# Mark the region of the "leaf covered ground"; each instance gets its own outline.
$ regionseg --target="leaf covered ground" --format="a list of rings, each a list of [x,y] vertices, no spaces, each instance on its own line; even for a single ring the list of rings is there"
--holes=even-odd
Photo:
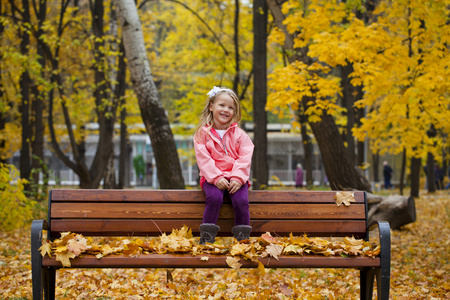
[[[268,269],[263,277],[257,269],[176,269],[169,273],[162,269],[96,269],[82,270],[64,269],[57,272],[57,299],[359,299],[359,287],[358,270],[326,269]],[[407,225],[401,230],[392,232],[391,299],[450,299],[450,194],[446,191],[440,191],[436,194],[424,195],[416,199],[417,219],[415,223]],[[9,233],[0,231],[0,299],[31,299],[30,228],[26,227]],[[168,275],[174,280],[168,281]]]

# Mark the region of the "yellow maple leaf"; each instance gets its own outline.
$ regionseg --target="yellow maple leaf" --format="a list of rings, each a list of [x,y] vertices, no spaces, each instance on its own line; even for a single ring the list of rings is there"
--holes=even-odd
[[[365,240],[359,239],[355,239],[352,235],[351,239],[350,237],[345,237],[344,240],[346,244],[353,246],[359,246],[363,245],[364,241]]]
[[[266,272],[265,273],[265,268],[263,264],[260,262],[258,262],[258,270],[261,276],[264,276]]]
[[[283,246],[276,244],[271,244],[266,247],[266,251],[265,252],[269,255],[273,257],[278,260],[278,256],[283,252]]]
[[[70,267],[71,265],[70,260],[71,258],[75,258],[76,256],[73,252],[69,251],[68,251],[64,253],[56,253],[56,260],[61,262],[64,268],[65,267]]]
[[[230,267],[234,269],[241,269],[239,268],[243,265],[240,263],[239,264],[240,259],[239,257],[227,256],[226,261],[226,262],[228,265]]]
[[[209,257],[205,256],[204,256],[200,258],[200,261],[208,261],[209,259]]]
[[[318,252],[315,253],[320,254],[321,254],[325,256],[332,256],[336,253],[334,251],[328,248],[325,249],[325,250]]]
[[[101,247],[102,256],[106,256],[106,255],[114,253],[114,251],[108,244]]]
[[[68,251],[68,250],[67,246],[63,245],[64,246],[57,246],[54,252],[57,254],[60,253],[64,253]]]
[[[350,206],[350,202],[356,202],[354,195],[354,192],[344,191],[340,192],[336,192],[334,199],[336,199],[336,203],[338,207],[339,206],[342,204],[344,204],[346,206]]]
[[[133,242],[137,243],[135,244],[141,247],[142,247],[146,244],[145,243],[141,238],[138,238]]]
[[[141,248],[135,243],[131,242],[125,244],[122,252],[124,255],[131,256],[138,256],[140,253]]]
[[[53,257],[51,255],[52,253],[51,248],[51,244],[47,243],[43,244],[38,250],[42,252],[41,253],[42,257],[44,257],[46,253],[49,257]]]
[[[288,254],[300,254],[300,255],[304,253],[304,252],[303,248],[300,245],[290,244],[283,249],[283,253]]]
[[[244,255],[246,251],[250,250],[251,246],[251,245],[240,243],[236,243],[238,244],[233,245],[231,249],[230,250],[230,255],[234,256],[239,255]]]

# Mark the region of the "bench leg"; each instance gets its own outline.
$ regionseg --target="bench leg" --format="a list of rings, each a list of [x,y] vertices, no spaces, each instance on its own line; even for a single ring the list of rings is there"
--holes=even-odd
[[[46,268],[44,272],[45,273],[44,282],[44,295],[46,300],[51,300],[55,299],[55,294],[56,274],[56,270],[52,268]]]
[[[378,300],[389,300],[390,278],[390,275],[388,271],[387,275],[383,276],[383,272],[381,269],[377,269],[376,275],[377,285],[377,290]]]
[[[374,283],[375,277],[377,284],[377,300],[389,300],[390,276],[383,276],[382,273],[381,268],[363,268],[360,272],[360,287],[361,291],[360,294],[360,298],[366,300],[372,299]]]
[[[43,294],[44,286],[45,286],[44,282],[46,282],[45,278],[47,274],[44,268],[33,268],[32,271],[32,287],[33,299],[38,300],[42,300],[43,298]]]
[[[364,268],[360,270],[360,299],[363,300],[368,300],[372,299],[374,282],[376,270],[372,268]]]

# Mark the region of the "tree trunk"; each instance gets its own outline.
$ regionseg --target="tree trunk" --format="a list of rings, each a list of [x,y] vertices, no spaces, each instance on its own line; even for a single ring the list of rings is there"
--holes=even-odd
[[[370,191],[371,189],[369,182],[360,171],[359,169],[355,168],[354,163],[348,153],[334,119],[324,111],[321,121],[308,123],[312,129],[320,149],[324,166],[331,188],[339,190],[350,188],[361,190]],[[285,40],[284,47],[288,50],[293,50],[294,38],[292,34],[288,32],[283,22],[285,18],[281,10],[280,4],[275,0],[267,0],[268,6],[274,18],[275,23],[283,32],[285,36]],[[291,51],[293,54],[289,56],[289,62],[300,60],[304,63],[309,65],[314,61],[306,55],[307,48]],[[302,100],[304,112],[311,105],[309,102],[314,103],[315,99],[311,97],[304,97]]]
[[[411,184],[410,197],[419,197],[420,183],[420,175],[422,171],[422,159],[413,157],[411,160]]]
[[[126,110],[123,108],[121,112],[120,121],[120,146],[119,169],[119,179],[118,177],[119,182],[117,188],[121,189],[124,188],[128,188],[130,185],[130,155],[132,150],[130,144],[129,146],[128,137],[127,126],[125,122],[126,114]]]
[[[238,92],[240,77],[240,66],[239,45],[239,17],[240,7],[239,0],[235,0],[235,7],[234,28],[234,37],[235,59],[235,76],[233,86],[233,90],[237,93],[235,94],[239,95],[239,90]]]
[[[377,183],[380,182],[379,167],[380,157],[378,152],[373,154],[372,155],[373,170],[373,174],[374,178],[373,181]]]
[[[308,189],[312,188],[314,183],[313,176],[312,157],[313,159],[313,145],[307,129],[308,125],[307,118],[299,105],[298,114],[299,119],[301,126],[301,131],[302,143],[304,151],[304,161],[303,167],[305,171],[306,175],[306,185]]]
[[[347,110],[347,123],[346,128],[345,141],[347,144],[347,151],[351,160],[356,164],[355,144],[355,140],[352,133],[352,129],[355,124],[355,112],[354,105],[355,99],[354,95],[355,91],[354,87],[351,84],[349,75],[353,72],[353,68],[352,64],[350,64],[341,67],[341,82],[342,90],[343,98],[342,96],[343,105]]]
[[[403,226],[416,221],[416,215],[415,202],[413,197],[400,196],[396,195],[397,196],[391,196],[385,197],[377,201],[372,201],[368,214],[369,224],[375,221],[388,221],[390,225],[391,229],[399,229]]]
[[[111,99],[111,88],[109,79],[106,75],[104,66],[105,62],[105,53],[100,49],[104,48],[104,5],[103,0],[95,0],[91,8],[92,16],[92,26],[93,32],[96,38],[94,44],[94,54],[96,63],[94,67],[95,88],[94,93],[98,118],[99,130],[99,140],[97,146],[97,150],[94,159],[90,168],[90,175],[93,186],[98,186],[104,176],[107,169],[113,147],[114,126],[118,101],[114,97],[112,105],[104,105],[104,99]]]
[[[120,51],[119,61],[118,65],[119,67],[117,77],[117,81],[118,83],[115,92],[115,96],[120,106],[120,144],[119,165],[119,169],[118,184],[117,188],[129,187],[129,176],[130,166],[129,159],[130,147],[128,141],[127,125],[126,125],[125,121],[127,114],[125,106],[125,99],[124,101],[126,82],[125,83],[126,71],[126,66],[124,48],[123,41],[122,39],[119,47]]]
[[[254,138],[255,148],[253,158],[253,189],[262,189],[268,185],[267,143],[267,113],[265,109],[267,97],[267,52],[266,48],[267,38],[267,6],[265,0],[255,0],[253,4],[253,25],[254,35],[253,58],[254,81],[253,102]]]
[[[132,0],[115,0],[119,18],[121,24],[125,51],[132,81],[139,104],[142,118],[148,133],[150,137],[155,156],[158,178],[161,188],[166,189],[171,188],[184,189],[184,181],[174,139],[166,113],[158,97],[158,93],[152,77],[150,66],[148,60],[139,17],[137,12],[136,3]]]
[[[357,165],[359,166],[363,166],[367,160],[368,154],[368,149],[366,149],[366,144],[367,138],[366,141],[357,141]],[[357,118],[356,119],[356,124],[359,128],[362,124],[361,120],[366,117],[365,116],[365,109],[363,108],[357,108],[356,111]],[[357,96],[356,99],[360,101],[363,97],[364,92],[363,91],[363,85],[355,87],[355,88],[357,92]]]
[[[3,64],[0,64],[0,99],[3,99],[4,95],[3,77],[3,73],[1,68]],[[6,124],[6,114],[2,112],[1,114],[0,112],[0,131],[4,129]],[[3,22],[0,22],[0,46],[3,46],[1,42],[3,40],[3,36],[4,28]],[[4,148],[5,144],[5,140],[4,139],[0,139],[0,148]],[[4,14],[3,7],[3,2],[0,2],[0,14]],[[6,162],[6,158],[0,156],[0,163],[4,163]],[[0,59],[2,59],[1,55],[0,53]]]
[[[402,156],[402,161],[400,177],[399,182],[399,187],[400,195],[403,195],[404,184],[405,180],[406,166],[407,157],[407,153],[406,149],[403,149]]]
[[[80,134],[82,141],[77,144],[72,126],[69,110],[65,101],[61,101],[62,110],[69,141],[74,160],[72,161],[62,150],[57,140],[53,120],[53,112],[54,90],[50,90],[48,98],[48,125],[52,144],[54,152],[61,160],[66,165],[74,171],[79,176],[81,188],[98,188],[99,184],[105,173],[105,169],[109,158],[109,152],[112,147],[112,139],[114,118],[106,118],[107,114],[115,116],[117,106],[117,102],[110,106],[103,108],[103,101],[109,94],[110,86],[106,87],[109,83],[99,70],[95,68],[95,83],[96,81],[95,96],[97,103],[96,111],[98,116],[99,130],[99,141],[94,161],[89,169],[86,164],[84,154],[84,135],[82,131]],[[46,58],[50,63],[53,71],[50,80],[57,87],[60,97],[64,100],[65,94],[63,81],[59,67],[59,49],[58,45],[53,51],[42,39],[38,41],[44,47]],[[94,5],[95,9],[91,7],[93,14],[93,27],[94,33],[98,38],[95,45],[96,60],[104,61],[98,50],[101,44],[97,44],[102,38],[102,26],[103,10],[101,1],[96,1]],[[60,21],[62,21],[68,5],[61,5]],[[58,29],[58,37],[61,38],[65,27],[59,24]]]
[[[426,173],[426,179],[428,192],[432,193],[437,191],[436,190],[436,186],[435,169],[434,155],[432,153],[428,152],[427,156]]]
[[[20,76],[21,107],[20,105],[22,131],[21,135],[22,139],[22,144],[20,152],[20,177],[29,180],[31,175],[31,148],[32,133],[30,121],[30,79],[28,71],[24,70]],[[21,41],[20,45],[21,53],[23,56],[27,57],[29,53],[30,39],[28,31],[25,29],[22,33],[18,32],[21,37]],[[23,19],[27,21],[30,20],[29,4],[28,0],[22,0],[23,13]],[[29,184],[25,185],[25,190],[29,190],[30,186]]]
[[[371,191],[371,187],[368,181],[354,165],[345,147],[337,126],[333,118],[324,112],[324,113],[320,122],[309,122],[315,136],[320,149],[324,166],[332,190],[355,189],[360,190]],[[312,100],[304,97],[303,104],[305,111],[308,109],[309,103]]]
[[[33,176],[33,180],[35,184],[35,189],[39,188],[39,181],[41,173],[43,179],[42,192],[43,196],[47,194],[48,183],[47,179],[49,175],[44,165],[45,164],[44,153],[44,130],[45,132],[43,112],[44,114],[44,102],[45,94],[39,91],[36,85],[33,86],[33,91],[35,98],[32,104],[32,119],[34,120],[33,133],[33,139],[31,144],[32,150],[32,168],[35,172]],[[38,36],[43,37],[45,33],[42,27],[46,18],[47,3],[45,0],[41,0],[39,3],[39,9],[37,13],[38,21]],[[42,44],[38,43],[37,48],[37,53],[39,57],[38,62],[42,69],[45,70],[45,65],[46,63],[44,50]],[[45,77],[44,71],[42,71],[41,75],[44,79]],[[45,200],[46,196],[38,199],[41,200]],[[35,190],[36,194],[39,191]]]
[[[115,170],[114,163],[114,150],[115,149],[111,148],[110,153],[110,157],[107,164],[105,171],[103,188],[106,189],[114,189],[116,186]]]

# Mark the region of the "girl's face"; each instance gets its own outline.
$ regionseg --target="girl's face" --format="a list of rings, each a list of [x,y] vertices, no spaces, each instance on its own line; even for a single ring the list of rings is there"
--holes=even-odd
[[[232,97],[226,93],[223,93],[215,98],[214,102],[210,103],[209,108],[213,115],[214,123],[214,129],[226,129],[230,124],[235,114],[236,107],[234,101]]]

